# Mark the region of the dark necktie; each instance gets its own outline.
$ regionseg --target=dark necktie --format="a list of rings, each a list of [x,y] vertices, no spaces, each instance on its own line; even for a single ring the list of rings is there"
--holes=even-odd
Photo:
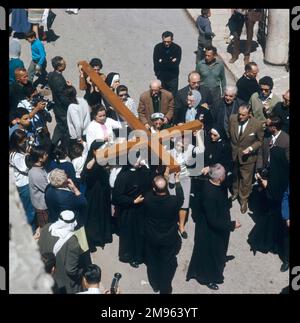
[[[241,138],[242,134],[243,134],[243,130],[244,124],[240,124],[239,138]]]

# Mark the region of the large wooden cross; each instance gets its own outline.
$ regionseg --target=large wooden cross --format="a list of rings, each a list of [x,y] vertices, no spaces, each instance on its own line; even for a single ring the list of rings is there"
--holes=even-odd
[[[175,126],[164,130],[154,134],[151,133],[137,117],[128,109],[117,95],[110,89],[97,72],[93,70],[89,64],[85,61],[81,61],[77,64],[81,66],[83,71],[100,90],[102,95],[107,101],[123,119],[127,121],[128,125],[135,131],[142,130],[145,136],[141,136],[134,139],[117,144],[107,148],[97,154],[96,158],[98,163],[104,157],[108,159],[127,154],[130,149],[140,149],[148,146],[153,154],[159,159],[161,163],[169,167],[169,172],[171,173],[180,171],[180,167],[174,158],[166,151],[162,145],[162,142],[173,137],[179,136],[186,131],[195,131],[201,129],[203,126],[202,122],[198,120],[191,121],[181,126]]]

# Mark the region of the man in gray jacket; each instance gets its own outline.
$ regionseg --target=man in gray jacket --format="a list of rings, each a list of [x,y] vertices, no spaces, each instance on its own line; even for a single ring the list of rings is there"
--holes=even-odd
[[[56,257],[56,271],[54,275],[54,278],[57,283],[59,290],[68,294],[73,294],[83,290],[81,285],[83,273],[83,269],[80,265],[80,257],[84,252],[81,248],[77,238],[74,232],[74,230],[77,224],[74,212],[66,210],[61,212],[58,220],[54,223],[49,223],[42,228],[40,232],[40,237],[38,242],[41,254],[53,252]]]

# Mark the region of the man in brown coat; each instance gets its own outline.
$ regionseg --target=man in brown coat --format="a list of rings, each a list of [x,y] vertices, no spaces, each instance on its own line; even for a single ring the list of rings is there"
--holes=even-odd
[[[238,198],[241,206],[241,213],[246,213],[247,209],[248,198],[251,192],[252,186],[252,181],[258,150],[262,144],[264,134],[261,122],[250,116],[249,108],[245,105],[241,105],[239,108],[238,113],[230,116],[229,125],[229,131],[232,149],[232,158],[234,163],[233,174],[233,194],[231,198],[233,200]]]
[[[158,79],[150,82],[150,90],[147,91],[141,94],[139,102],[138,111],[138,116],[140,120],[145,126],[148,130],[152,126],[151,115],[156,112],[160,112],[165,115],[164,120],[164,124],[170,123],[173,117],[174,111],[174,99],[173,94],[161,88],[161,83]]]

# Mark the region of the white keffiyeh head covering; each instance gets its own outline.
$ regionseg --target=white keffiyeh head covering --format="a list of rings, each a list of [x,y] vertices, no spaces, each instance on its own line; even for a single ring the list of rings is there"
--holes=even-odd
[[[59,219],[49,227],[49,231],[53,237],[59,237],[58,241],[55,244],[53,248],[53,252],[55,256],[66,242],[71,238],[74,233],[74,230],[77,224],[74,212],[69,210],[64,210],[66,211],[61,212],[59,216]]]

